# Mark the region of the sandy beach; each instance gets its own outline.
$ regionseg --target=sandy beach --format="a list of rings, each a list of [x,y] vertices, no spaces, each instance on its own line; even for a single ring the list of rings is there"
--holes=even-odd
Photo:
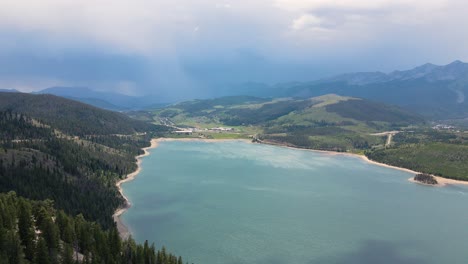
[[[213,139],[191,138],[159,138],[151,140],[151,145],[144,149],[144,154],[136,157],[137,161],[137,170],[127,175],[127,177],[117,182],[116,185],[125,200],[125,205],[116,210],[113,216],[115,222],[116,222],[119,233],[123,239],[129,238],[130,232],[128,229],[123,223],[120,217],[126,210],[131,207],[131,204],[127,197],[125,196],[121,185],[126,182],[134,180],[141,170],[141,158],[149,155],[149,150],[158,147],[159,142],[178,141],[191,142],[189,141],[208,142],[224,142],[239,141],[247,143],[252,143],[251,140],[245,139]],[[407,172],[415,175],[421,173],[408,169],[389,165],[368,159],[366,156],[352,153],[347,153],[330,151],[318,150],[299,148],[292,146],[275,142],[263,142],[259,144],[271,145],[299,150],[311,151],[334,156],[339,155],[357,157],[371,164]],[[455,184],[468,185],[468,181],[462,181],[443,178],[438,176],[434,176],[439,183],[436,185],[430,185],[441,187],[451,184]],[[428,185],[415,181],[412,176],[408,181],[418,184]]]

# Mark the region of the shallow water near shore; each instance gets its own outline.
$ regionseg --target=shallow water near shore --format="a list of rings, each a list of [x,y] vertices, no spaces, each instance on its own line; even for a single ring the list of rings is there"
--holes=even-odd
[[[146,239],[154,241],[157,246],[165,245],[168,250],[184,257],[185,261],[202,264],[264,263],[361,263],[392,263],[411,264],[468,263],[468,186],[429,187],[407,181],[412,175],[406,172],[370,164],[359,158],[341,155],[334,155],[237,141],[223,142],[186,142],[170,141],[161,143],[142,160],[142,170],[135,180],[121,185],[133,206],[121,217],[136,240],[142,242]]]

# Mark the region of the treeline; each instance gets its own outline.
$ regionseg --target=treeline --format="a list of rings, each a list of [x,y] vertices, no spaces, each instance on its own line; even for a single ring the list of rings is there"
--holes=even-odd
[[[394,143],[389,147],[370,150],[366,151],[366,156],[371,159],[376,161],[425,173],[460,180],[468,180],[468,138],[464,132],[458,133],[445,131],[427,130],[415,131],[399,133],[393,137]]]
[[[283,132],[259,135],[261,139],[267,140],[278,143],[286,144],[297,147],[302,148],[322,150],[344,152],[351,150],[364,150],[368,149],[373,145],[382,143],[380,138],[376,137],[362,135],[355,132],[338,127],[330,127],[292,126],[290,127],[285,127]]]
[[[263,104],[260,108],[233,108],[229,109],[224,112],[223,116],[220,117],[220,121],[225,124],[230,126],[249,125],[259,124],[276,119],[280,117],[288,114],[294,111],[302,110],[315,104],[309,100],[295,100],[293,101],[281,101]]]
[[[229,96],[225,97],[217,98],[213,99],[197,100],[183,102],[170,107],[179,109],[193,116],[201,115],[205,115],[207,114],[206,110],[214,108],[217,106],[229,107],[230,106],[242,104],[250,104],[261,103],[266,102],[271,100],[269,99],[261,98],[249,96]],[[164,110],[166,118],[175,112],[165,112],[167,110]]]
[[[417,124],[424,123],[424,119],[417,115],[404,110],[398,107],[370,101],[357,99],[349,99],[351,100],[342,101],[335,104],[330,104],[325,107],[328,112],[336,113],[343,117],[350,118],[362,121],[376,121],[392,123],[397,127],[405,126],[413,124]]]
[[[31,263],[36,264],[70,264],[81,263],[86,264],[97,263],[116,264],[120,263],[125,264],[133,263],[138,264],[183,264],[182,259],[166,252],[164,248],[157,250],[154,244],[149,245],[147,240],[143,245],[135,243],[133,239],[122,240],[115,227],[104,231],[97,223],[87,221],[82,215],[72,216],[68,215],[63,211],[54,209],[53,204],[50,200],[42,201],[32,201],[19,197],[13,192],[0,194],[0,263],[19,264]]]
[[[412,132],[400,133],[396,134],[393,138],[396,145],[413,144],[432,142],[440,142],[454,144],[461,144],[468,143],[468,136],[461,134],[458,135],[455,133],[447,131],[440,131],[431,129],[429,130],[417,130]]]
[[[434,185],[438,184],[438,182],[435,177],[432,176],[427,174],[417,174],[414,178],[414,180],[419,182],[427,184]]]
[[[134,156],[138,155],[143,154],[142,148],[147,147],[150,137],[140,136],[115,135],[114,135],[93,135],[89,136],[85,136],[84,139],[94,143],[101,144],[113,148],[122,150],[127,153]]]
[[[10,110],[8,111],[0,111],[0,141],[5,142],[15,140],[40,139],[49,137],[52,135],[52,131],[50,129],[36,125],[33,125],[33,120],[23,114],[13,112]]]

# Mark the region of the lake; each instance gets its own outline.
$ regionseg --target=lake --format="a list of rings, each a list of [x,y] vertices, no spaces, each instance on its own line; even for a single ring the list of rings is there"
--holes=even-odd
[[[330,154],[236,141],[216,142],[198,142],[162,141],[157,148],[150,150],[150,155],[143,158],[141,172],[136,179],[123,185],[125,195],[130,199],[132,206],[121,218],[139,243],[145,240],[154,241],[157,247],[164,245],[170,252],[183,256],[185,261],[201,264],[269,263],[311,264],[316,263],[365,264],[386,263],[413,264],[468,263],[468,188],[464,186],[431,187],[412,183],[407,180],[413,175],[406,172],[370,164],[357,157]]]

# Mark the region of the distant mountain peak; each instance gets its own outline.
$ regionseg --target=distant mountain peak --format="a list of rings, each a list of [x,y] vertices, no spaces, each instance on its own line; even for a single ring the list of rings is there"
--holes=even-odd
[[[467,64],[459,60],[456,60],[451,63],[446,66],[453,65],[460,65]]]
[[[47,88],[36,93],[43,94],[51,94],[64,96],[68,96],[72,95],[73,96],[80,93],[90,93],[90,92],[94,93],[95,91],[87,87],[76,87],[70,86],[72,87],[59,86],[55,86],[53,87]]]
[[[449,64],[443,66],[439,66],[431,63],[426,63],[409,70],[397,70],[387,74],[380,72],[359,72],[342,74],[326,79],[320,81],[323,82],[344,82],[351,85],[364,85],[394,81],[404,81],[409,80],[424,79],[430,82],[450,80],[453,80],[461,78],[466,78],[468,75],[468,63],[465,63],[459,60],[456,60]]]
[[[422,65],[414,68],[413,70],[417,69],[432,70],[436,68],[440,67],[440,66],[430,63],[426,63]]]

